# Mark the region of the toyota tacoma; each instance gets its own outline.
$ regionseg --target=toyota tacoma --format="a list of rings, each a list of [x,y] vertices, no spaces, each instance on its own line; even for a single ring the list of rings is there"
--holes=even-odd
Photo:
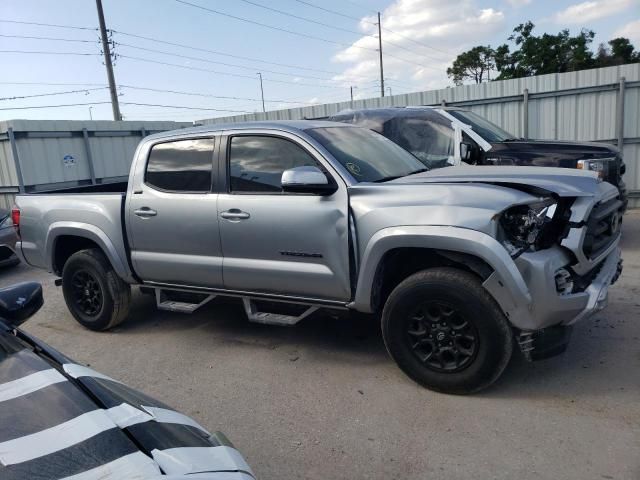
[[[425,171],[425,166],[403,148],[369,129],[334,122],[290,121],[207,126],[146,136],[136,150],[128,183],[76,188],[65,192],[18,195],[13,217],[20,237],[16,249],[27,263],[57,274],[69,311],[85,328],[107,330],[127,318],[132,284],[154,293],[159,309],[190,313],[218,295],[240,298],[251,321],[281,325],[292,325],[320,309],[353,311],[381,317],[382,334],[389,353],[407,375],[428,388],[451,393],[473,393],[493,383],[505,369],[516,343],[528,359],[543,358],[564,350],[572,324],[605,307],[609,285],[616,281],[622,268],[619,244],[623,202],[617,189],[591,172],[553,168],[471,166]]]

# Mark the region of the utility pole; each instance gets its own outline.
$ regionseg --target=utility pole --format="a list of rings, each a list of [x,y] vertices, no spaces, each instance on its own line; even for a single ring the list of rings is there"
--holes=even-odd
[[[353,86],[351,86],[350,89],[350,97],[352,103],[353,101]]]
[[[382,43],[381,28],[381,16],[380,12],[377,13],[378,19],[378,24],[377,22],[378,27],[379,49],[380,74],[381,90],[381,97],[385,96],[384,80],[383,61]]]
[[[113,70],[108,38],[107,37],[107,32],[101,0],[96,0],[96,4],[98,13],[100,32],[105,64],[107,72],[108,81],[110,92],[113,114],[114,120],[119,121],[122,119],[120,112],[116,86]]]
[[[261,95],[262,103],[263,113],[266,113],[264,97],[263,82],[261,72],[256,73],[258,74],[260,82]]]

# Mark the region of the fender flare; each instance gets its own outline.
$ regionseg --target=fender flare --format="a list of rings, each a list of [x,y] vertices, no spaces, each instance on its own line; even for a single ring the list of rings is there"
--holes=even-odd
[[[45,248],[45,257],[49,263],[48,267],[50,271],[54,271],[54,258],[56,243],[60,236],[72,236],[84,238],[94,241],[103,252],[113,267],[116,273],[125,281],[131,282],[132,276],[131,272],[125,259],[121,258],[116,247],[104,231],[93,225],[81,222],[65,221],[52,223],[47,230]]]
[[[369,313],[373,312],[372,297],[374,279],[378,266],[387,252],[397,248],[427,248],[469,254],[482,259],[493,269],[493,273],[485,281],[483,285],[502,308],[506,316],[511,319],[528,311],[533,300],[524,279],[513,260],[502,245],[490,235],[474,230],[449,226],[397,226],[379,230],[370,239],[363,253],[361,263],[362,267],[358,276],[355,298],[349,306],[357,310]]]

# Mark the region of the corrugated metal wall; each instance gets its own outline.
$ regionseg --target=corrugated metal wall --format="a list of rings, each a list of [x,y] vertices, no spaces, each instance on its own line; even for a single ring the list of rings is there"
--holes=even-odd
[[[372,108],[385,106],[438,105],[444,101],[448,105],[467,107],[516,135],[531,138],[590,141],[605,141],[616,144],[618,136],[618,100],[620,96],[620,79],[624,78],[623,155],[628,168],[624,179],[632,193],[631,205],[640,208],[640,63],[613,67],[531,77],[391,96],[335,103],[252,114],[202,120],[202,123],[214,124],[243,121],[318,118],[326,117],[346,109]],[[529,97],[525,103],[525,88]],[[524,116],[528,110],[526,123]]]
[[[0,123],[0,207],[12,206],[15,194],[21,190],[28,192],[51,188],[115,181],[127,177],[134,152],[141,138],[152,133],[186,127],[192,124],[175,122],[91,121],[50,121],[12,120]]]

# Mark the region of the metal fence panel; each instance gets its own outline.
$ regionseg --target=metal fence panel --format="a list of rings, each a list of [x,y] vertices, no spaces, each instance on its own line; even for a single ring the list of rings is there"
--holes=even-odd
[[[80,121],[65,121],[11,120],[0,123],[0,195],[20,188],[30,191],[98,182],[112,181],[128,175],[133,154],[141,138],[151,133],[181,128],[192,125],[184,122]],[[7,198],[3,198],[3,202],[8,202]],[[22,176],[22,187],[19,183]]]
[[[624,146],[623,151],[628,170],[625,179],[632,196],[631,206],[640,206],[640,146],[640,63],[603,68],[485,83],[477,85],[466,85],[444,89],[357,100],[353,102],[341,102],[262,113],[202,120],[201,123],[209,124],[270,119],[288,119],[321,118],[349,108],[374,108],[382,106],[440,105],[443,99],[450,105],[459,105],[469,108],[518,136],[527,134],[529,138],[587,141],[607,141],[617,144],[618,134],[618,103],[620,79],[625,78],[624,99]],[[524,89],[528,90],[528,109],[524,108]],[[523,130],[528,123],[528,133]],[[525,122],[525,110],[529,111]]]

